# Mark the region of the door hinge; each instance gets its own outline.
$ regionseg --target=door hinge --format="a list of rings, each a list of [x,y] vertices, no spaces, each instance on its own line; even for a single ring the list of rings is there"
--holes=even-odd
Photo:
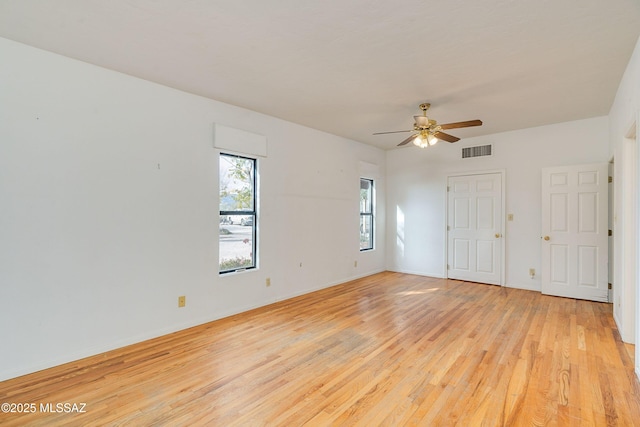
[[[450,266],[451,265],[447,264],[447,270],[450,270]]]
[[[450,192],[450,186],[447,186],[447,192]]]
[[[608,177],[608,182],[611,183],[613,182],[613,177],[611,176]]]
[[[612,236],[612,230],[608,230],[608,236]]]
[[[608,283],[608,289],[611,290],[612,288],[612,284],[610,283]]]
[[[447,231],[450,231],[450,226],[447,226]]]

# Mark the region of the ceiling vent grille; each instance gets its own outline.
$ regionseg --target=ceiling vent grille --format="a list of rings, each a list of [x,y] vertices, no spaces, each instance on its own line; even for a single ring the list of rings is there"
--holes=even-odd
[[[492,144],[488,145],[478,146],[463,148],[462,151],[462,158],[468,158],[484,156],[492,156]]]

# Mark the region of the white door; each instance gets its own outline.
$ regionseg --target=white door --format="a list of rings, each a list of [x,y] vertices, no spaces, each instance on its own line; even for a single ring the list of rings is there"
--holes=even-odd
[[[497,173],[449,177],[448,182],[448,203],[447,274],[448,278],[484,283],[502,285],[502,258],[503,254],[502,235],[503,218],[502,195],[502,173]]]
[[[606,302],[608,297],[608,164],[601,164],[546,168],[542,170],[542,290],[544,294]]]

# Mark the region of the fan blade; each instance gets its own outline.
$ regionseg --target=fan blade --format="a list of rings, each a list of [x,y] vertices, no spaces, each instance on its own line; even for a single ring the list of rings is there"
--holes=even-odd
[[[399,131],[381,132],[373,133],[373,135],[389,134],[398,133],[408,132],[412,132],[414,130],[401,130]]]
[[[460,122],[444,124],[440,125],[441,129],[449,129],[462,128],[467,127],[480,126],[483,124],[481,120],[472,120],[468,121]]]
[[[406,139],[400,143],[399,142],[398,146],[402,146],[407,144],[417,137],[419,135],[415,134]]]
[[[460,138],[454,136],[443,132],[436,132],[434,136],[438,139],[446,141],[452,143],[456,142],[460,140]]]

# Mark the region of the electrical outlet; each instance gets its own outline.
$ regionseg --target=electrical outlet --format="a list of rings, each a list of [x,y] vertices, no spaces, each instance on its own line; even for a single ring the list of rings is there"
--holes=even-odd
[[[178,307],[185,307],[186,305],[186,296],[179,296],[178,299]]]
[[[509,221],[513,221],[514,219],[514,215],[512,214],[508,214],[507,216],[507,220]]]
[[[534,268],[530,268],[529,271],[529,275],[532,277],[530,278],[534,278],[535,274],[535,270]]]
[[[267,287],[271,286],[271,282],[270,278],[266,278],[266,285]]]
[[[358,265],[357,259],[355,262],[354,260],[354,267],[357,267]]]

